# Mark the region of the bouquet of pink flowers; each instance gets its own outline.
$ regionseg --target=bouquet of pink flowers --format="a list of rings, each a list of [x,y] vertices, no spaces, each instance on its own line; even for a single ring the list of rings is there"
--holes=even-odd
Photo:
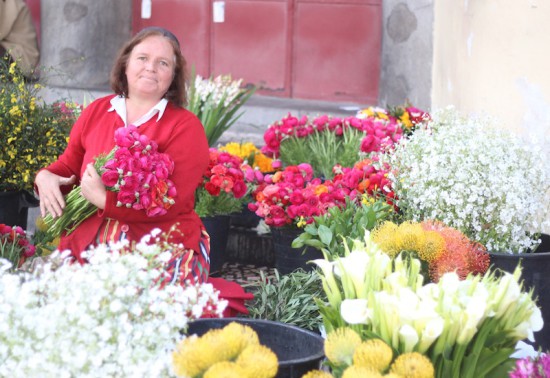
[[[36,249],[29,240],[25,231],[21,227],[17,226],[12,227],[4,224],[0,224],[0,259],[6,259],[11,262],[14,269],[19,268],[24,263],[26,259],[35,255]]]
[[[137,127],[130,125],[126,127],[121,127],[115,131],[115,146],[109,154],[96,157],[94,165],[107,189],[117,193],[117,206],[131,208],[145,211],[148,216],[152,217],[164,215],[171,206],[175,203],[176,191],[174,184],[169,178],[174,169],[174,163],[167,154],[159,152],[157,143],[146,136],[139,133]],[[48,233],[54,237],[59,236],[64,230],[69,234],[82,222],[96,212],[97,208],[82,196],[80,185],[67,194],[65,209],[61,217],[55,219],[49,214],[43,219],[48,227]]]
[[[297,226],[302,227],[313,221],[313,217],[325,213],[329,208],[345,202],[345,197],[348,193],[345,189],[329,180],[323,182],[320,178],[313,178],[313,171],[311,165],[304,163],[295,166],[288,166],[282,171],[264,176],[264,181],[258,185],[252,194],[255,202],[249,204],[248,208],[264,219],[267,226],[280,227],[293,224]]]
[[[195,196],[195,210],[199,216],[203,217],[217,215],[228,214],[241,211],[245,195],[247,194],[248,188],[242,168],[243,160],[239,157],[215,148],[209,148],[210,160],[209,165],[204,174],[202,183],[197,189]]]

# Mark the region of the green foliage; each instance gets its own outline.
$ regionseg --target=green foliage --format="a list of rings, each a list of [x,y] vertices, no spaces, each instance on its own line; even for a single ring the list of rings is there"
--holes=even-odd
[[[300,248],[304,246],[311,246],[321,250],[331,260],[338,256],[345,256],[345,244],[352,245],[352,241],[356,239],[363,240],[366,230],[371,230],[382,221],[387,219],[392,215],[393,211],[392,207],[382,200],[378,200],[367,203],[357,203],[347,198],[345,206],[341,207],[336,206],[329,209],[327,213],[320,216],[314,217],[314,222],[305,226],[304,232],[293,241],[292,247],[296,248]]]
[[[243,112],[237,113],[245,102],[252,96],[256,89],[255,87],[240,88],[241,80],[233,81],[229,75],[221,76],[214,78],[205,79],[193,73],[188,90],[189,92],[189,99],[188,110],[194,113],[201,121],[205,129],[209,145],[214,146],[223,133],[227,130],[242,116]]]
[[[204,187],[198,187],[195,194],[196,198],[195,205],[195,210],[199,217],[203,217],[219,215],[226,215],[241,212],[243,204],[247,197],[246,195],[237,200],[234,196],[223,191],[217,196],[210,195]]]
[[[300,269],[286,275],[281,275],[275,270],[275,278],[269,279],[260,271],[260,280],[248,286],[254,294],[254,300],[246,304],[252,318],[262,319],[282,322],[318,332],[322,323],[322,318],[314,298],[326,301],[326,296],[322,288],[321,280],[316,272],[306,272]]]
[[[286,166],[297,165],[304,162],[308,162],[312,167],[316,176],[329,179],[333,177],[332,167],[337,164],[347,167],[353,166],[357,161],[361,160],[360,153],[361,142],[365,135],[364,132],[349,127],[344,129],[343,134],[339,137],[335,132],[328,130],[314,132],[306,137],[289,137],[282,140],[280,147],[280,159]]]

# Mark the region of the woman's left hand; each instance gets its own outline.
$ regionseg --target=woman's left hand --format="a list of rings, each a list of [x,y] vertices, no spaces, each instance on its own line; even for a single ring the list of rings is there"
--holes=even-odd
[[[81,180],[81,192],[83,196],[90,202],[100,209],[104,209],[106,201],[106,189],[99,175],[92,164],[88,164]]]

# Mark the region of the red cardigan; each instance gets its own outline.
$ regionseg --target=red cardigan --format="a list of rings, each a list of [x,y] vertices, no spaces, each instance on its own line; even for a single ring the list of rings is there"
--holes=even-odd
[[[148,217],[143,210],[136,210],[116,206],[116,193],[108,191],[105,209],[101,210],[86,220],[68,236],[61,236],[59,250],[69,249],[80,261],[80,253],[92,243],[102,222],[107,218],[117,219],[126,231],[129,240],[138,240],[154,228],[166,231],[177,222],[184,236],[174,241],[183,242],[185,247],[198,251],[202,222],[194,210],[194,193],[208,165],[209,159],[208,144],[204,129],[200,121],[193,113],[169,103],[162,117],[157,123],[157,114],[139,127],[139,131],[158,143],[160,152],[165,152],[173,159],[175,167],[171,179],[175,184],[177,192],[175,203],[164,216]],[[93,158],[101,153],[108,153],[114,146],[114,130],[125,125],[115,111],[108,111],[111,107],[110,101],[115,95],[109,95],[95,101],[86,107],[71,131],[67,148],[57,161],[45,168],[59,176],[69,177],[74,174],[79,180],[87,164],[93,162]],[[65,193],[72,188],[62,188]]]

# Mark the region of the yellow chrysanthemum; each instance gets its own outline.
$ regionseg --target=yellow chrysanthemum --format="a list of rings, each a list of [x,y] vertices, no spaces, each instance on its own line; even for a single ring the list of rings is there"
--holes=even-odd
[[[424,232],[425,236],[424,243],[417,252],[419,257],[424,260],[430,263],[438,259],[445,250],[445,240],[438,231],[429,230]]]
[[[353,364],[359,366],[370,367],[380,372],[383,372],[387,370],[393,358],[393,352],[391,348],[387,343],[380,339],[370,339],[361,343],[356,349],[353,356]]]
[[[240,378],[247,377],[246,373],[242,367],[237,364],[233,362],[227,361],[223,361],[213,365],[207,370],[203,376],[203,378]]]
[[[434,368],[430,360],[425,356],[417,352],[403,354],[397,357],[393,364],[392,364],[390,372],[398,375],[404,378],[433,378],[435,374]]]
[[[352,365],[345,369],[342,375],[342,378],[381,378],[382,374],[374,369],[372,368],[361,366]]]
[[[333,378],[333,375],[328,372],[320,370],[313,370],[308,372],[300,378]]]
[[[422,227],[419,223],[405,222],[400,224],[398,228],[398,232],[396,236],[400,250],[405,251],[411,251],[418,252],[421,247],[425,244],[425,235],[424,231]]]
[[[398,225],[390,221],[386,221],[372,231],[371,236],[373,242],[379,246],[381,250],[388,254],[389,256],[394,257],[401,251],[399,248],[397,241],[395,237],[398,229]]]
[[[350,365],[352,362],[354,352],[357,346],[361,345],[361,338],[358,333],[350,328],[339,328],[328,334],[324,344],[325,355],[330,361],[336,365]]]
[[[259,339],[257,333],[250,327],[246,325],[235,322],[231,322],[222,329],[221,334],[225,346],[228,359],[235,359],[248,345],[259,345]]]
[[[241,354],[237,358],[236,363],[241,367],[245,373],[244,377],[255,378],[272,378],[276,376],[278,369],[278,360],[276,355],[272,350],[265,346],[258,344],[254,345],[251,345],[245,348]]]
[[[382,376],[385,378],[403,378],[400,375],[393,373],[392,374],[391,372]]]

